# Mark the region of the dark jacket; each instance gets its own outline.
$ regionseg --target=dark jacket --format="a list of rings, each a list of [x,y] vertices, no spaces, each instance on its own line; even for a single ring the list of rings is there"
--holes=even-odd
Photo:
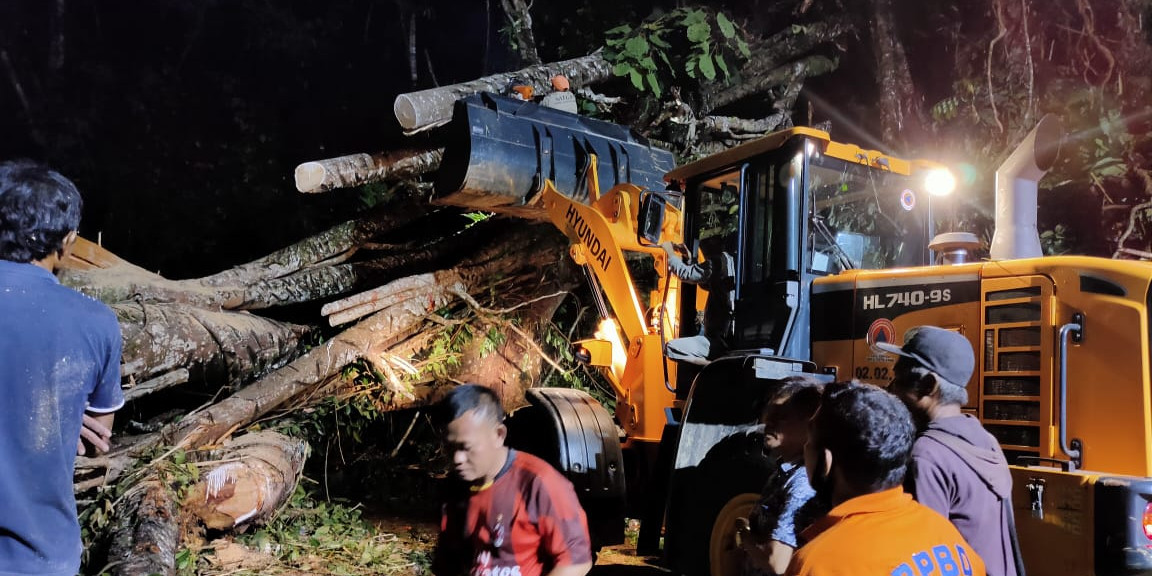
[[[917,500],[948,518],[983,559],[989,576],[1017,576],[1012,540],[1011,498],[1012,480],[1005,457],[994,437],[985,430],[977,418],[967,415],[934,420],[913,445],[911,470],[906,484]],[[948,441],[948,436],[964,442]]]
[[[684,282],[701,286],[709,292],[704,310],[703,328],[701,334],[712,339],[723,340],[731,333],[733,318],[735,278],[734,259],[727,253],[722,253],[720,257],[708,259],[704,262],[688,264],[675,254],[669,254],[669,266],[673,274]]]

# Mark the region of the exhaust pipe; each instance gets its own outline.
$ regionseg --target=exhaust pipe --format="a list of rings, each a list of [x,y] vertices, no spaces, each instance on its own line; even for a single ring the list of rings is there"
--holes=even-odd
[[[1060,149],[1062,130],[1060,119],[1053,115],[1045,115],[996,171],[995,229],[990,249],[990,256],[992,260],[1040,257],[1042,253],[1037,226],[1037,203],[1038,181],[1053,165]]]

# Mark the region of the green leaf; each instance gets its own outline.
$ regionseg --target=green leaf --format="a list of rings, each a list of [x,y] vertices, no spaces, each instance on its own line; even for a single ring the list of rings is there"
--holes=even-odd
[[[707,16],[704,10],[696,9],[695,10],[691,10],[686,13],[684,18],[681,23],[685,26],[691,26],[695,24],[705,22]]]
[[[654,61],[649,55],[639,61],[641,67],[647,70],[652,71],[657,69],[656,65]]]
[[[655,74],[650,72],[646,74],[647,82],[656,98],[661,97],[662,93],[661,87]]]
[[[616,63],[613,68],[613,72],[615,76],[625,76],[630,72],[634,70],[632,66],[628,64],[624,63]]]
[[[726,62],[721,54],[717,54],[713,57],[716,65],[723,74],[724,78],[728,78],[730,75]]]
[[[664,40],[662,33],[654,33],[648,37],[651,44],[659,48],[666,49],[671,48],[671,44]]]
[[[711,34],[711,26],[706,22],[697,22],[687,27],[687,37],[690,42],[695,43],[700,43],[709,39]]]
[[[749,47],[746,41],[742,39],[738,38],[737,41],[737,46],[739,51],[744,58],[750,58],[751,55]]]
[[[625,52],[629,55],[637,59],[638,59],[648,54],[649,48],[647,40],[640,36],[629,38],[625,46]]]
[[[643,80],[641,75],[638,71],[634,69],[630,69],[629,72],[630,79],[634,87],[639,91],[643,91],[644,89]]]
[[[700,57],[700,60],[698,66],[701,73],[707,80],[714,80],[716,76],[716,70],[711,55],[706,53]]]
[[[685,66],[685,70],[687,74],[690,78],[696,78],[697,58],[690,58],[687,62]]]
[[[730,39],[734,37],[736,33],[735,27],[734,25],[723,12],[718,12],[716,16],[716,21],[721,32],[725,38]]]
[[[631,32],[632,28],[630,25],[625,24],[608,30],[605,33],[606,36],[619,35],[626,35]]]
[[[657,53],[666,66],[670,69],[674,68],[673,67],[666,53],[662,51],[657,52]]]

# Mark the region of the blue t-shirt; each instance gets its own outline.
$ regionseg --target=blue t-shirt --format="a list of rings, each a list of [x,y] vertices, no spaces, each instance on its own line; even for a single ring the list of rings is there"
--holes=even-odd
[[[106,305],[60,284],[50,272],[37,266],[0,260],[0,574],[75,575],[79,569],[82,546],[73,489],[74,462],[85,408],[95,413],[110,413],[125,403],[120,384],[121,337],[117,317]]]
[[[772,474],[764,487],[759,505],[753,512],[749,520],[753,532],[760,541],[776,540],[795,549],[801,545],[799,534],[816,520],[827,512],[827,506],[823,504],[809,484],[807,474],[803,464],[796,462],[780,461],[776,472]],[[749,562],[745,565],[744,574],[751,576],[767,574]]]

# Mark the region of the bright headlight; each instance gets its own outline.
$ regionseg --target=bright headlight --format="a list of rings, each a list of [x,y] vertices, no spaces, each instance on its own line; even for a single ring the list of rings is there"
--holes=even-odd
[[[952,193],[956,186],[956,180],[950,170],[940,168],[929,171],[925,177],[925,189],[931,194],[935,196],[946,196]]]

